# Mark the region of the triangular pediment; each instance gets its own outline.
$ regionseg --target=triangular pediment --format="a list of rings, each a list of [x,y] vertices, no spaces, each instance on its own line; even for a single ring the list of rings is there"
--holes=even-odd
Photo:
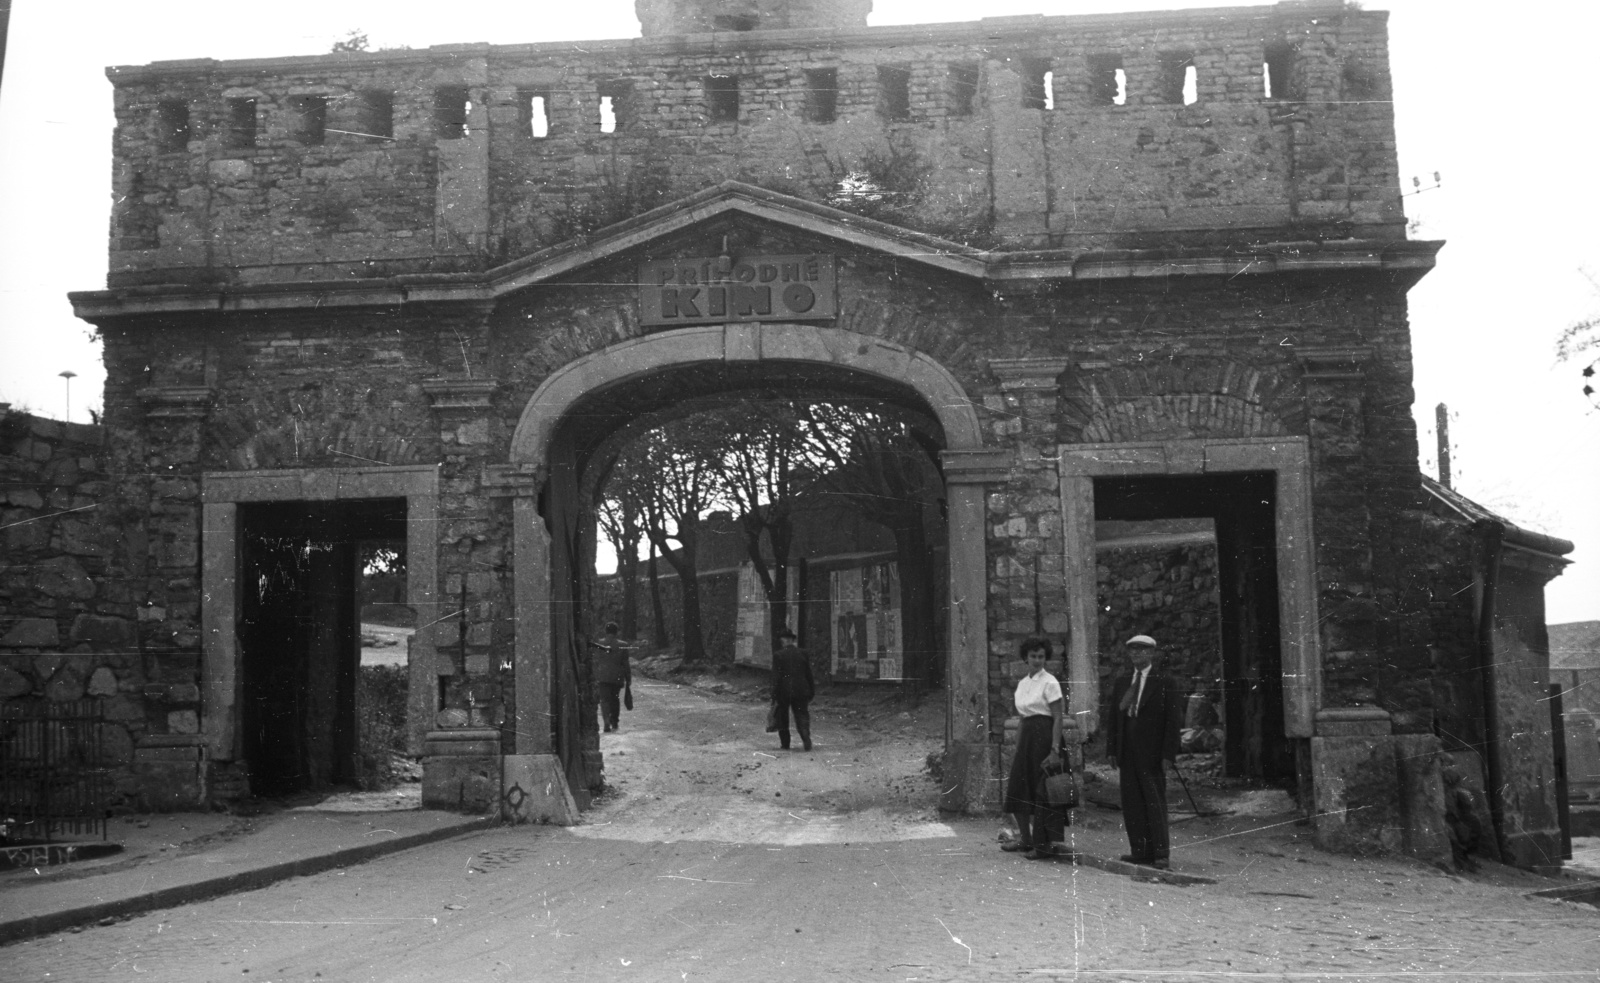
[[[622,254],[649,250],[650,245],[677,237],[697,227],[731,219],[746,218],[811,239],[819,238],[950,273],[979,278],[988,272],[988,254],[972,247],[737,181],[729,181],[609,227],[583,239],[559,244],[490,270],[484,278],[495,297],[538,283],[557,279],[583,267],[610,260]]]

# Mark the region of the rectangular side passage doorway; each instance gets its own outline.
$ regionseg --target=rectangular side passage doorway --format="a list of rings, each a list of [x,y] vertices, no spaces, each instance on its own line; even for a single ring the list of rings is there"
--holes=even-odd
[[[1101,678],[1121,655],[1102,635],[1095,542],[1098,523],[1206,522],[1214,539],[1216,645],[1225,761],[1232,774],[1276,781],[1306,774],[1315,713],[1320,704],[1321,675],[1308,444],[1304,437],[1198,438],[1173,441],[1059,445],[1065,587],[1070,625],[1068,640],[1069,708],[1086,736],[1102,729]]]
[[[279,796],[327,786],[359,784],[368,772],[362,758],[387,757],[389,748],[364,748],[358,702],[361,651],[359,600],[364,542],[405,542],[406,501],[402,499],[323,501],[288,501],[245,504],[239,507],[239,594],[237,627],[241,682],[241,746],[254,796]]]
[[[1220,475],[1099,478],[1094,480],[1095,521],[1141,521],[1209,518],[1215,522],[1216,560],[1220,639],[1220,689],[1226,775],[1276,782],[1292,780],[1295,773],[1294,755],[1284,729],[1275,520],[1275,479],[1271,473],[1247,472]],[[1175,593],[1169,589],[1148,592],[1144,633],[1155,635],[1170,650],[1177,624],[1167,624],[1162,611]],[[1109,678],[1123,668],[1112,658],[1101,664],[1102,693],[1109,693]],[[1109,647],[1102,638],[1102,653],[1117,653],[1114,639]],[[1194,686],[1189,678],[1179,678],[1187,690]]]

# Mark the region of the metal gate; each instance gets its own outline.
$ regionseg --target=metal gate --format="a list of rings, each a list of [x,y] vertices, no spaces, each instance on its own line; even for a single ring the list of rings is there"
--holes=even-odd
[[[49,842],[57,835],[107,834],[106,819],[110,783],[103,759],[103,709],[99,699],[54,702],[42,699],[24,699],[0,703],[0,822],[8,823],[13,841]]]

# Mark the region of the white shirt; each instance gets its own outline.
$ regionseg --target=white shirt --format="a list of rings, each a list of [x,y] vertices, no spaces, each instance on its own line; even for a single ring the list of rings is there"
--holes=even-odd
[[[1048,671],[1041,669],[1036,673],[1020,680],[1015,691],[1015,706],[1019,714],[1024,717],[1039,715],[1049,716],[1053,713],[1049,704],[1062,698],[1062,692],[1059,682]]]

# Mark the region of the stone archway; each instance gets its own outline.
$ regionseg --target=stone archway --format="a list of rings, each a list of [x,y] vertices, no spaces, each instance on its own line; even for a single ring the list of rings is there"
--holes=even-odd
[[[513,434],[509,453],[513,485],[515,638],[515,753],[507,757],[503,779],[505,787],[538,788],[566,782],[546,715],[554,686],[555,630],[563,590],[557,579],[568,576],[565,545],[555,541],[546,517],[572,476],[552,474],[553,447],[562,418],[594,390],[674,368],[711,363],[768,362],[811,363],[885,380],[915,393],[944,428],[949,540],[949,649],[947,653],[947,748],[963,761],[988,759],[987,632],[983,481],[987,474],[965,462],[983,446],[975,407],[954,375],[928,356],[892,342],[840,329],[785,323],[715,325],[664,332],[626,341],[576,360],[551,375],[532,395]],[[984,770],[958,766],[958,772],[974,776],[944,796],[945,807],[964,809],[981,803],[982,789],[971,785]],[[557,819],[570,808],[557,803],[528,805],[517,810]],[[569,791],[559,793],[570,804]]]

